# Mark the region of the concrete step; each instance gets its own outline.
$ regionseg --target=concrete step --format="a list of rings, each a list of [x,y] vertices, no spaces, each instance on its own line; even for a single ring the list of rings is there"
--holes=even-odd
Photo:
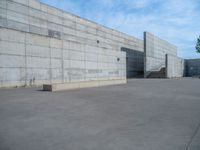
[[[161,71],[155,71],[150,73],[147,77],[148,78],[166,78],[166,68],[164,67],[159,70]]]

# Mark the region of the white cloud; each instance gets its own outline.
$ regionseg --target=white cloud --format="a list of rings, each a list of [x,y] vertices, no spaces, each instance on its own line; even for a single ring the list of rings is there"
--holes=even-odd
[[[127,6],[135,8],[143,8],[149,6],[151,2],[151,0],[125,0],[124,3],[126,3]]]
[[[108,21],[106,24],[109,26],[125,32],[129,34],[137,36],[142,38],[142,32],[145,30],[153,33],[177,45],[178,49],[179,55],[184,58],[199,57],[199,56],[195,54],[195,40],[199,33],[200,24],[197,18],[200,17],[200,13],[196,9],[196,1],[179,0],[173,1],[175,0],[169,0],[161,4],[161,6],[155,11],[150,12],[146,13],[140,13],[136,12],[128,13],[122,11],[110,16],[106,16]],[[146,7],[151,5],[150,1],[146,1],[137,6]]]

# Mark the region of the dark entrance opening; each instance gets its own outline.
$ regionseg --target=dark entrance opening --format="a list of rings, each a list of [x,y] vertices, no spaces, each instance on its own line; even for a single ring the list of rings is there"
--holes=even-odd
[[[122,51],[126,52],[126,66],[127,74],[127,78],[143,78],[144,76],[144,52],[137,51],[135,50],[122,47],[121,50]]]

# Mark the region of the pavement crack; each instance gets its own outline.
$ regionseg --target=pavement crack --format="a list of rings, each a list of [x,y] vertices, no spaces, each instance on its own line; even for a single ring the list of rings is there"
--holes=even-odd
[[[192,142],[197,134],[200,128],[200,121],[199,123],[195,130],[188,143],[187,142],[186,150],[189,150],[190,145],[191,147]]]

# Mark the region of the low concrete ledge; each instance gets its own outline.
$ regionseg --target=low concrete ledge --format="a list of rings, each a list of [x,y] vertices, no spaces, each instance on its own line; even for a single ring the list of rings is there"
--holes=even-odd
[[[51,92],[58,91],[69,90],[83,88],[87,88],[96,87],[112,85],[125,84],[127,83],[127,80],[125,79],[117,79],[113,80],[102,80],[92,81],[76,82],[63,83],[53,84],[44,84],[43,86],[43,90],[46,91],[53,91]]]

